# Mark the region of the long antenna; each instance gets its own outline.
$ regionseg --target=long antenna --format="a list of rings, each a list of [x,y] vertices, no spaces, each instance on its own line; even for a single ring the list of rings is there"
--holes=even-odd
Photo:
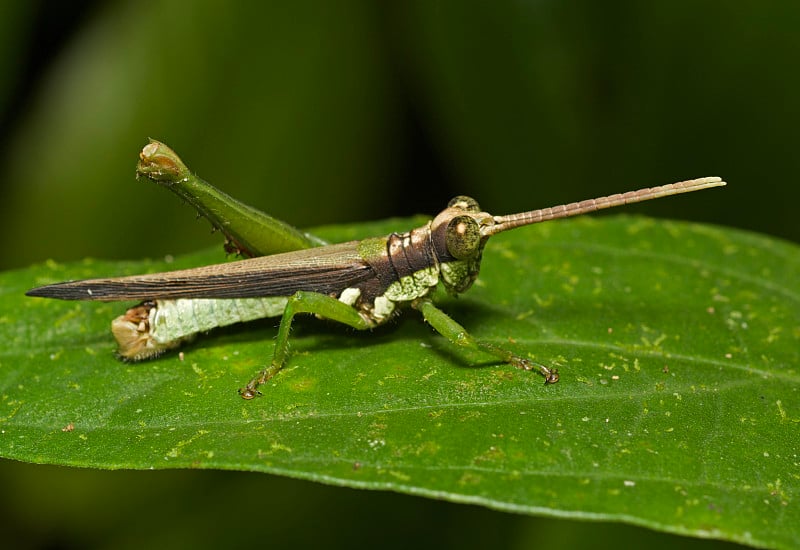
[[[722,181],[720,177],[707,177],[650,188],[581,201],[553,207],[515,214],[493,217],[495,224],[482,228],[482,235],[488,236],[517,227],[550,220],[575,216],[599,210],[684,193],[715,187],[725,186],[726,182]]]

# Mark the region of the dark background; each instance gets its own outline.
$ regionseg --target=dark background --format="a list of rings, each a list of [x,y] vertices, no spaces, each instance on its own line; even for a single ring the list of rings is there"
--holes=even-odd
[[[724,176],[729,187],[635,206],[625,211],[734,226],[797,241],[798,170],[800,3],[692,1],[510,1],[326,2],[96,1],[7,3],[0,19],[0,268],[15,268],[50,259],[69,261],[87,257],[135,259],[187,252],[221,242],[188,206],[146,181],[133,179],[137,155],[149,136],[170,144],[199,175],[248,203],[301,227],[439,211],[454,194],[470,194],[492,213],[508,213],[707,175]],[[570,548],[620,544],[675,545],[674,538],[631,527],[531,518],[398,495],[341,489],[261,475],[226,472],[94,472],[0,462],[0,527],[25,548],[259,545],[322,542],[331,547],[430,545]]]

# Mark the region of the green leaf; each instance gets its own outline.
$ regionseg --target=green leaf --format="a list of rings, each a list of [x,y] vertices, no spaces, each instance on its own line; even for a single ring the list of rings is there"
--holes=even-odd
[[[22,293],[32,286],[68,279],[169,269],[220,261],[221,252],[206,252],[168,262],[49,264],[3,274],[0,320],[0,456],[31,462],[102,468],[213,468],[261,471],[353,487],[387,489],[523,513],[626,522],[675,533],[781,548],[800,545],[800,392],[800,293],[800,250],[794,245],[735,230],[641,218],[580,218],[539,225],[494,237],[485,250],[482,274],[472,291],[457,299],[442,296],[442,307],[477,337],[491,340],[560,370],[561,382],[545,387],[540,376],[497,364],[483,355],[457,351],[410,312],[388,326],[362,333],[307,316],[296,323],[288,367],[264,388],[264,397],[245,403],[235,392],[270,358],[277,319],[215,331],[177,353],[140,365],[115,361],[108,323],[125,309],[123,304],[73,303],[27,298]],[[411,227],[397,220],[318,232],[336,242]]]

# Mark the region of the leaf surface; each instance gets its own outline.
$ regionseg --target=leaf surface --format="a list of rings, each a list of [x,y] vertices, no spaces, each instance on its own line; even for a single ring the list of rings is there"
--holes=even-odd
[[[480,354],[457,351],[410,311],[388,326],[364,333],[306,316],[295,324],[288,367],[264,388],[264,397],[247,403],[235,393],[270,357],[277,318],[215,331],[175,353],[144,364],[117,362],[108,325],[128,304],[58,302],[22,296],[27,288],[60,280],[164,270],[222,261],[216,249],[167,262],[47,264],[4,274],[0,280],[0,456],[24,461],[98,468],[212,468],[260,471],[347,486],[398,491],[524,513],[628,522],[670,532],[786,549],[800,544],[800,456],[800,290],[800,250],[794,245],[740,231],[683,223],[617,216],[568,220],[534,226],[494,237],[485,250],[481,276],[473,289],[458,299],[440,295],[440,305],[473,334],[560,369],[561,382],[547,387],[538,375],[512,369]],[[319,230],[321,237],[334,241],[383,234],[413,226],[396,221]]]

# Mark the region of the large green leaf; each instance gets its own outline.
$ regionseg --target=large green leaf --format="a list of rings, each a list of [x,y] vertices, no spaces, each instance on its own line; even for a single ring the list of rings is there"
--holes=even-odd
[[[442,306],[473,333],[560,369],[562,382],[546,387],[539,376],[496,364],[482,355],[458,352],[410,312],[393,324],[365,334],[308,317],[297,323],[288,367],[266,387],[262,398],[246,403],[235,392],[269,358],[276,319],[218,331],[186,347],[183,361],[176,353],[142,365],[116,362],[108,322],[125,308],[121,304],[71,303],[23,297],[26,288],[58,280],[175,268],[220,260],[217,250],[171,262],[50,264],[3,275],[0,321],[0,456],[26,461],[103,468],[213,468],[254,470],[356,487],[387,489],[525,513],[629,522],[671,532],[787,549],[800,544],[799,484],[800,376],[800,251],[796,246],[733,230],[639,218],[577,219],[539,225],[495,237],[486,247],[481,278],[470,292],[458,299],[442,297]],[[319,232],[325,238],[340,240],[406,228],[393,221]]]

